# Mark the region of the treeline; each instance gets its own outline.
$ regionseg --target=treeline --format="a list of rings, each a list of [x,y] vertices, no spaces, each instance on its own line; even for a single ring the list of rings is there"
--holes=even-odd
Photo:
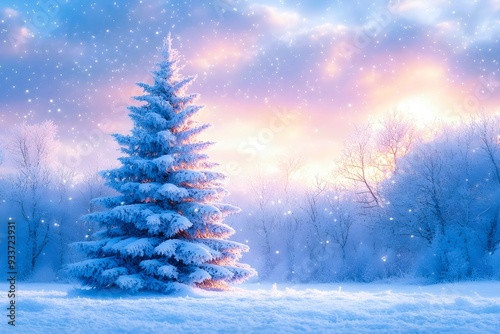
[[[279,172],[268,177],[256,170],[244,195],[233,194],[228,201],[243,208],[243,212],[227,220],[237,232],[232,239],[248,244],[251,249],[244,260],[258,270],[260,280],[304,282],[359,281],[367,282],[387,278],[422,278],[430,282],[478,279],[500,279],[500,115],[483,115],[460,122],[417,127],[416,122],[394,111],[380,121],[355,128],[346,142],[334,169],[328,177],[318,177],[306,186],[300,174],[307,162],[303,159],[284,159],[279,166]],[[78,260],[78,255],[67,244],[91,238],[97,228],[79,221],[80,215],[101,209],[89,202],[92,198],[110,195],[111,191],[96,173],[105,166],[95,166],[82,174],[57,161],[57,129],[51,122],[36,125],[20,125],[3,139],[0,157],[0,215],[4,221],[0,239],[5,240],[9,216],[17,222],[17,265],[20,278],[36,280],[51,280],[63,277],[62,265]],[[0,257],[0,265],[6,261],[6,257]],[[325,154],[335,155],[325,147]]]
[[[306,190],[295,177],[305,163],[299,159],[282,161],[278,174],[265,179],[255,174],[252,191],[244,196],[251,202],[240,200],[245,212],[231,221],[237,230],[236,239],[248,243],[252,250],[247,259],[259,272],[260,279],[285,280],[301,282],[317,281],[322,282],[349,280],[365,282],[390,278],[422,278],[429,282],[500,278],[500,228],[499,224],[500,198],[500,117],[496,115],[481,115],[473,119],[451,124],[434,124],[428,128],[415,126],[416,122],[395,111],[379,122],[353,129],[352,135],[345,143],[341,156],[337,161],[337,167],[329,178],[317,178]]]
[[[63,265],[74,260],[78,255],[69,248],[70,243],[88,238],[95,232],[96,227],[84,223],[78,219],[82,214],[92,212],[99,209],[90,203],[90,199],[111,193],[97,174],[97,167],[82,173],[61,162],[57,154],[60,143],[57,138],[57,127],[51,122],[32,125],[22,124],[12,129],[2,140],[0,167],[0,215],[3,227],[0,233],[2,244],[6,239],[7,223],[10,219],[16,222],[16,265],[19,279],[52,280],[60,278],[60,270]],[[0,264],[4,264],[6,260],[6,256],[0,258]]]

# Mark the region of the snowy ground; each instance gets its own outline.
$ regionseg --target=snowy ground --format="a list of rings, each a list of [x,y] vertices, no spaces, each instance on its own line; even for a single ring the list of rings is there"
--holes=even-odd
[[[99,295],[74,291],[72,285],[18,283],[16,327],[7,326],[7,316],[1,316],[0,333],[168,333],[365,333],[500,333],[500,282],[473,282],[425,286],[394,284],[350,284],[300,285],[244,284],[234,291],[220,292],[192,291],[173,297],[150,295],[131,296],[118,298],[109,294]],[[0,304],[7,307],[8,301],[6,293],[1,293]],[[2,283],[0,289],[7,292],[7,285]]]

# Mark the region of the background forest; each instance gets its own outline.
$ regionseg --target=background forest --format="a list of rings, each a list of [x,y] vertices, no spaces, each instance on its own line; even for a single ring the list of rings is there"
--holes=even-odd
[[[500,228],[498,223],[500,198],[500,116],[483,114],[455,123],[423,125],[400,112],[393,111],[373,123],[354,126],[331,173],[305,182],[300,171],[307,157],[279,157],[279,168],[271,173],[255,169],[246,188],[232,193],[225,201],[243,208],[240,214],[229,217],[227,221],[237,232],[233,239],[249,245],[251,250],[242,259],[257,269],[261,281],[321,282],[344,281],[369,281],[397,278],[416,278],[431,282],[500,278]],[[19,125],[2,139],[1,192],[0,215],[16,220],[18,228],[19,272],[22,278],[32,280],[67,280],[63,265],[82,258],[67,245],[75,241],[90,240],[97,227],[79,220],[81,215],[103,209],[90,202],[91,198],[113,195],[96,173],[103,168],[97,164],[83,173],[74,169],[58,153],[57,127],[51,121],[33,125]],[[329,148],[325,145],[324,153],[329,155]]]

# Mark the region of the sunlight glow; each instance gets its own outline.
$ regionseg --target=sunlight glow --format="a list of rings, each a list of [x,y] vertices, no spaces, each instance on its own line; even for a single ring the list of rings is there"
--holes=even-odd
[[[431,123],[441,118],[440,112],[441,108],[439,108],[438,104],[430,98],[423,96],[417,96],[415,97],[411,97],[403,100],[398,104],[397,109],[402,111],[410,116],[420,123],[417,125],[423,125]]]

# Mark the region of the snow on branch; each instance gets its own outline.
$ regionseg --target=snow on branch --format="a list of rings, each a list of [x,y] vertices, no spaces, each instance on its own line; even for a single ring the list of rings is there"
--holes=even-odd
[[[220,253],[211,249],[204,245],[185,241],[177,239],[172,239],[164,242],[155,248],[156,253],[168,257],[172,257],[187,264],[202,264],[210,261],[220,255]]]
[[[123,275],[119,277],[116,281],[116,283],[120,288],[131,291],[131,292],[135,292],[139,290],[143,287],[145,282],[144,281],[138,274],[135,274],[131,275]]]

